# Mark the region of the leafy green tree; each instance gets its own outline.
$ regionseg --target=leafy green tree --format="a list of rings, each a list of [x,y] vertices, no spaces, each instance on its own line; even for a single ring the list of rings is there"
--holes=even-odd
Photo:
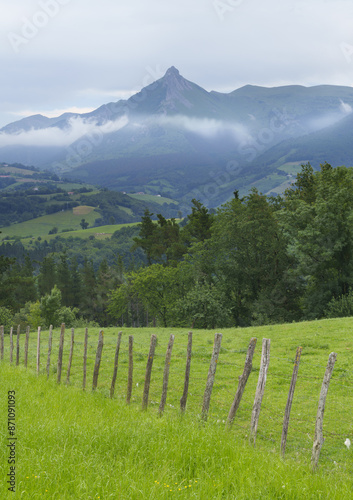
[[[62,296],[62,304],[68,307],[72,306],[74,298],[73,297],[72,276],[66,252],[65,252],[60,255],[60,259],[57,265],[57,285],[61,292]]]
[[[49,324],[46,324],[42,316],[42,310],[40,301],[39,300],[34,303],[29,303],[28,306],[28,313],[27,318],[26,318],[28,323],[32,328],[37,329],[40,325],[43,329],[45,326],[49,326]]]
[[[209,211],[199,200],[193,199],[192,202],[192,212],[187,216],[188,220],[187,224],[182,231],[183,239],[190,243],[197,242],[202,242],[211,237],[211,228],[214,221],[214,214],[211,214]]]
[[[303,281],[305,289],[302,298],[303,311],[307,320],[323,316],[326,308],[332,298],[337,298],[348,293],[353,288],[353,221],[352,217],[353,199],[353,170],[342,167],[332,168],[328,163],[321,165],[320,171],[311,174],[309,185],[307,189],[308,195],[303,196],[303,190],[298,182],[286,193],[285,206],[281,218],[282,223],[290,239],[290,253],[297,261],[296,275]],[[307,173],[307,165],[302,168]]]
[[[254,304],[264,301],[273,304],[271,316],[267,318],[265,322],[293,320],[296,316],[298,305],[298,296],[297,283],[291,278],[291,270],[292,262],[287,253],[288,240],[278,222],[276,208],[266,196],[259,194],[255,188],[249,195],[242,199],[234,198],[220,209],[215,221],[209,246],[208,259],[214,266],[214,282],[221,284],[233,315],[234,320],[237,325],[249,325],[254,320],[253,313]]]
[[[353,316],[353,289],[347,294],[341,296],[337,298],[333,298],[328,304],[325,311],[325,316],[328,318],[349,317]]]
[[[153,222],[151,218],[153,214],[146,210],[141,222],[139,236],[134,238],[134,245],[132,249],[142,248],[146,255],[149,266],[154,262],[157,263],[164,263],[167,265],[175,265],[182,257],[186,250],[185,246],[180,237],[180,229],[179,225],[174,218],[168,220],[162,214],[157,214],[157,223]]]
[[[79,307],[82,300],[82,289],[83,287],[81,274],[78,267],[78,263],[75,257],[71,261],[70,272],[71,270],[71,301],[70,306],[77,308]]]
[[[96,277],[92,260],[85,258],[83,266],[81,270],[82,284],[82,293],[80,306],[79,308],[84,317],[90,320],[94,320],[96,316],[97,304],[97,286]]]
[[[185,324],[192,328],[211,328],[232,326],[234,324],[231,315],[231,311],[226,306],[226,301],[223,293],[213,284],[196,282],[183,298],[178,300],[176,304],[175,311],[178,318],[178,324]]]
[[[7,333],[11,330],[10,329],[13,325],[13,316],[10,310],[5,307],[0,306],[0,325],[4,326],[4,332]]]
[[[112,316],[117,319],[127,312],[130,299],[136,299],[142,303],[148,310],[151,317],[156,317],[160,324],[166,327],[172,325],[175,321],[175,313],[174,309],[177,301],[181,297],[184,290],[183,285],[178,278],[178,269],[173,267],[166,267],[160,264],[152,264],[151,266],[132,272],[127,275],[127,282],[116,290],[112,292],[109,303],[109,310]]]
[[[89,224],[87,221],[86,222],[84,218],[83,218],[80,223],[80,225],[83,230],[88,228]]]
[[[50,293],[57,281],[57,269],[54,257],[52,254],[48,254],[43,260],[41,264],[38,276],[38,287],[40,296]]]
[[[61,292],[57,286],[55,285],[50,294],[46,294],[41,300],[41,315],[44,321],[46,326],[48,326],[51,324],[55,327],[60,324],[60,311],[62,303],[62,296]]]

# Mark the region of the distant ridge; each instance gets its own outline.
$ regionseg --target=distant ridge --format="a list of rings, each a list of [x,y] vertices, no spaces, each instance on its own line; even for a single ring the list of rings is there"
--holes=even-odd
[[[183,77],[177,68],[171,66],[162,77],[128,99],[104,104],[92,112],[83,114],[65,113],[52,119],[41,115],[34,115],[7,125],[0,130],[0,161],[18,162],[52,170],[59,174],[123,191],[141,191],[151,194],[159,194],[186,201],[199,194],[209,206],[216,206],[230,197],[235,189],[245,193],[254,185],[267,192],[285,189],[287,166],[284,171],[279,168],[289,162],[296,163],[303,160],[312,160],[315,165],[326,160],[335,165],[344,162],[352,165],[353,151],[352,130],[353,88],[324,85],[312,87],[293,85],[270,88],[248,85],[227,94],[213,91],[209,92]]]

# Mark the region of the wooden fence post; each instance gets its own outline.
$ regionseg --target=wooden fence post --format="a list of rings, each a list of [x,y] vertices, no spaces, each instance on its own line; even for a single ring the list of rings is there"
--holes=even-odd
[[[134,338],[131,334],[129,337],[129,361],[128,376],[127,393],[127,397],[126,401],[128,405],[129,404],[131,400],[132,389],[133,379],[133,342]]]
[[[103,337],[104,333],[103,330],[100,330],[99,335],[98,346],[97,344],[96,358],[93,376],[93,379],[92,390],[95,390],[97,387],[99,372],[100,365],[103,347]]]
[[[239,381],[237,390],[231,407],[227,419],[227,426],[230,426],[233,422],[241,401],[245,387],[252,369],[252,361],[257,341],[257,338],[251,338],[248,348],[243,374],[239,377]]]
[[[213,387],[218,359],[220,351],[221,344],[222,338],[222,333],[216,333],[215,335],[213,351],[210,364],[204,396],[202,410],[202,419],[207,420],[211,396]]]
[[[61,383],[62,362],[63,354],[64,341],[65,329],[65,323],[62,323],[61,326],[60,339],[58,356],[57,375],[57,383]]]
[[[27,369],[28,357],[29,339],[30,328],[29,324],[26,329],[25,347],[24,360],[24,365]]]
[[[49,378],[50,370],[50,362],[52,346],[52,341],[53,327],[54,326],[50,325],[49,330],[48,350],[47,361],[46,372],[47,370],[47,379]]]
[[[314,471],[317,469],[321,449],[324,442],[323,433],[323,421],[325,406],[326,399],[328,391],[330,381],[334,367],[337,357],[337,353],[332,352],[329,356],[329,359],[323,381],[320,395],[315,429],[315,434],[313,446],[311,463]]]
[[[295,363],[294,365],[292,377],[290,386],[288,398],[285,410],[283,426],[281,441],[281,452],[283,457],[285,456],[285,452],[289,423],[292,404],[298,373],[300,360],[302,349],[302,347],[298,347],[296,353]]]
[[[83,390],[85,390],[86,382],[86,375],[87,357],[88,338],[88,328],[86,328],[85,331],[84,346],[83,365]]]
[[[118,336],[116,348],[114,363],[114,367],[113,374],[110,391],[110,398],[112,398],[114,394],[115,388],[115,384],[117,375],[118,367],[118,361],[122,334],[121,330],[118,334]]]
[[[69,359],[67,373],[66,384],[69,384],[70,380],[70,374],[72,362],[74,346],[74,328],[72,328],[71,331],[71,343]]]
[[[16,348],[16,366],[20,365],[19,364],[20,350],[20,325],[18,325],[17,330]]]
[[[186,365],[185,374],[184,387],[183,394],[180,400],[180,405],[181,413],[185,411],[188,393],[189,382],[190,374],[191,363],[192,349],[192,333],[191,330],[188,334],[187,358]]]
[[[175,337],[174,335],[170,335],[170,339],[167,348],[165,360],[165,364],[163,380],[162,393],[161,400],[159,408],[159,415],[162,416],[164,409],[166,401],[167,395],[169,377],[169,373],[171,358],[172,350]]]
[[[40,349],[41,331],[41,327],[38,327],[37,342],[37,375],[39,374],[40,368]]]
[[[4,326],[0,326],[0,359],[3,360],[4,356]]]
[[[10,330],[10,364],[12,364],[13,360],[13,352],[14,348],[13,339],[13,327],[11,327]]]
[[[145,377],[144,390],[143,394],[142,409],[147,411],[149,393],[151,376],[153,362],[157,340],[157,337],[154,333],[151,337],[151,339],[150,348],[147,363]]]
[[[253,443],[255,446],[258,422],[266,383],[267,374],[270,358],[270,339],[265,339],[264,337],[262,345],[262,353],[260,369],[258,382],[256,390],[254,403],[252,412],[251,421],[251,439],[253,439]]]

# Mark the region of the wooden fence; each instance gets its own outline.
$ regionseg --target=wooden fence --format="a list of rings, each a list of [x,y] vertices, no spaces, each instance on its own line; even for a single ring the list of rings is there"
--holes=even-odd
[[[270,361],[270,339],[263,339],[261,360],[258,380],[250,420],[250,442],[255,446],[259,420]],[[323,379],[316,419],[315,434],[312,451],[312,465],[313,471],[317,468],[322,445],[324,441],[323,434],[323,419],[327,394],[337,354],[331,352]],[[239,378],[238,385],[226,422],[226,428],[231,427],[235,420],[249,376],[252,370],[252,362],[257,340],[252,338],[248,346],[243,373]],[[203,398],[201,413],[201,419],[207,421],[217,367],[221,350],[222,334],[216,332]],[[302,347],[298,347],[296,354],[283,423],[281,442],[281,453],[284,458],[291,410],[302,351]],[[143,410],[147,410],[149,403],[150,384],[157,341],[157,336],[152,334],[147,360],[144,385],[141,405]],[[166,350],[161,398],[158,410],[159,416],[163,415],[167,398],[168,388],[169,372],[175,335],[171,335]],[[188,333],[185,373],[182,396],[180,400],[180,411],[185,412],[187,403],[191,363],[192,363],[192,332]],[[104,331],[100,330],[98,338],[92,381],[92,390],[96,391],[97,387],[104,344]],[[133,351],[134,337],[129,334],[128,345],[128,376],[126,396],[127,405],[131,401],[133,382]],[[57,384],[61,383],[65,334],[65,325],[61,325],[56,374]],[[113,372],[110,389],[110,398],[114,396],[119,360],[119,355],[122,336],[122,332],[118,332],[114,361]],[[82,389],[86,390],[87,372],[87,357],[88,331],[86,327],[85,332],[82,379]],[[66,378],[66,384],[70,383],[71,368],[74,352],[75,336],[73,327],[71,331],[70,350]],[[47,353],[46,373],[49,379],[51,362],[53,333],[53,329],[50,325]],[[37,330],[36,353],[36,373],[40,374],[41,346],[41,327]],[[9,338],[9,362],[13,365],[14,337],[14,331],[11,327]],[[30,331],[27,327],[24,348],[24,365],[27,369]],[[4,327],[0,326],[0,359],[4,362],[4,354],[5,336]],[[16,366],[20,361],[20,326],[16,333]]]

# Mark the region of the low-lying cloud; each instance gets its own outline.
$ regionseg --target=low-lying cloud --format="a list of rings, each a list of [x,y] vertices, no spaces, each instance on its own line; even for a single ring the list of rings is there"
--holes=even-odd
[[[64,147],[69,146],[77,140],[84,136],[90,136],[103,135],[117,131],[126,126],[128,122],[128,118],[124,116],[115,121],[108,121],[103,124],[99,124],[94,120],[85,120],[80,117],[74,117],[68,120],[68,127],[60,128],[55,126],[42,129],[32,129],[28,131],[21,131],[17,133],[10,134],[5,132],[0,133],[0,147],[13,146],[39,146],[51,147],[49,146]]]
[[[11,146],[66,147],[83,137],[100,136],[118,131],[124,127],[129,123],[129,119],[124,116],[115,121],[108,121],[103,124],[99,124],[94,120],[89,120],[78,117],[69,118],[68,125],[64,128],[60,128],[56,126],[39,129],[32,129],[28,131],[21,131],[14,133],[0,132],[0,147]],[[189,117],[182,115],[164,116],[149,117],[129,124],[139,127],[145,127],[151,125],[158,125],[168,127],[174,127],[180,130],[188,131],[209,139],[217,138],[218,135],[226,134],[233,137],[235,143],[247,143],[251,138],[245,126],[241,124],[233,122],[227,122],[214,119]]]
[[[308,121],[307,125],[309,133],[321,130],[334,124],[338,122],[343,118],[353,112],[352,106],[350,104],[346,103],[340,99],[340,104],[336,111],[324,114],[318,117],[312,119]]]
[[[184,115],[178,115],[174,116],[162,116],[157,118],[157,123],[161,125],[168,125],[176,128],[183,129],[210,139],[215,138],[219,135],[224,134],[233,136],[235,142],[239,142],[243,143],[248,142],[251,138],[246,127],[239,123],[206,118],[202,118],[188,117]]]

